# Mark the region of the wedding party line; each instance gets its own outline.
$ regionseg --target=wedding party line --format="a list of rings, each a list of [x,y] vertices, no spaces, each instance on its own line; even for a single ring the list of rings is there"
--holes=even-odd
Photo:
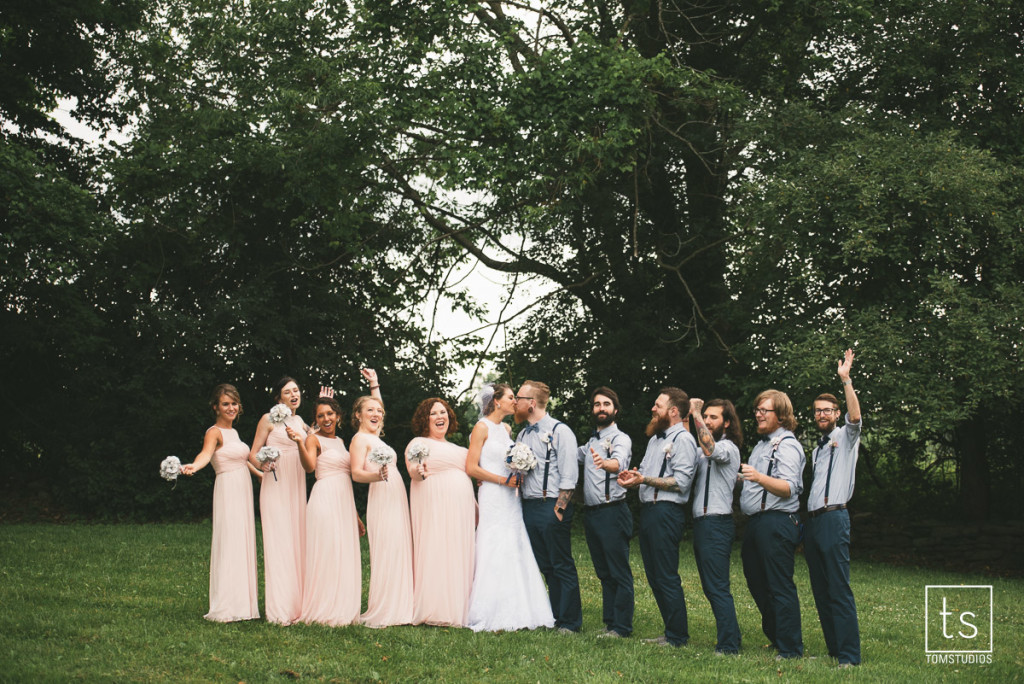
[[[716,654],[736,655],[743,646],[730,583],[730,558],[735,535],[734,496],[747,520],[741,548],[743,574],[761,616],[762,630],[780,660],[804,656],[799,600],[793,577],[797,546],[803,542],[815,604],[828,652],[841,668],[860,664],[860,641],[856,607],[850,583],[848,502],[853,495],[862,412],[850,375],[855,354],[849,349],[836,367],[846,406],[845,423],[837,396],[824,391],[813,402],[813,421],[821,436],[812,455],[812,477],[804,518],[799,514],[806,460],[791,399],[778,389],[763,390],[753,402],[758,439],[746,463],[741,463],[742,429],[734,404],[728,398],[703,401],[676,387],[662,387],[654,397],[643,460],[631,469],[633,439],[616,425],[621,403],[614,389],[599,386],[589,393],[593,431],[582,446],[571,428],[547,413],[551,389],[541,381],[528,380],[516,391],[505,383],[486,384],[475,398],[480,417],[471,430],[468,449],[448,440],[460,428],[453,407],[440,396],[421,400],[410,421],[414,436],[404,452],[409,488],[396,467],[397,453],[381,438],[386,414],[376,371],[362,369],[370,394],[356,398],[349,415],[354,434],[347,448],[337,433],[345,415],[331,388],[321,387],[311,426],[298,413],[303,394],[294,378],[280,378],[271,395],[277,404],[260,418],[250,448],[232,426],[242,411],[242,400],[233,384],[215,386],[209,402],[216,419],[193,462],[183,465],[170,456],[160,465],[163,477],[191,476],[209,464],[215,470],[208,620],[224,622],[258,619],[257,544],[251,476],[258,479],[263,546],[266,620],[278,624],[362,625],[373,628],[420,623],[495,632],[546,627],[573,634],[583,627],[580,585],[571,549],[575,491],[582,476],[585,538],[602,591],[601,638],[626,639],[633,633],[634,581],[628,557],[635,526],[626,491],[638,491],[638,543],[646,576],[664,624],[664,634],[644,642],[674,648],[689,642],[686,599],[679,573],[679,550],[688,511],[692,517],[694,554],[702,588],[716,620]],[[367,605],[362,611],[362,566],[359,536],[368,535],[370,578]],[[357,512],[352,482],[369,484],[365,527]],[[317,476],[307,501],[306,472]],[[522,426],[513,440],[509,419]]]

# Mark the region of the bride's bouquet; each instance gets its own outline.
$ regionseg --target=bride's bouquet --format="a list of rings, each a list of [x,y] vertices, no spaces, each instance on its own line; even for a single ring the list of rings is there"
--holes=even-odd
[[[524,443],[516,443],[508,450],[506,458],[506,464],[511,472],[506,480],[506,484],[514,480],[517,489],[516,493],[518,497],[518,489],[525,478],[525,474],[535,468],[538,461],[532,449]]]
[[[268,419],[271,425],[275,427],[284,424],[287,418],[292,415],[291,409],[285,404],[279,403],[271,408],[268,413]]]
[[[263,446],[256,455],[256,461],[262,465],[268,462],[271,463],[271,472],[273,472],[275,481],[277,481],[276,470],[277,462],[280,457],[280,452],[276,447],[268,446]]]
[[[396,459],[396,453],[391,447],[385,444],[380,444],[371,450],[367,457],[368,461],[382,468],[393,463]],[[386,472],[383,481],[387,481]]]

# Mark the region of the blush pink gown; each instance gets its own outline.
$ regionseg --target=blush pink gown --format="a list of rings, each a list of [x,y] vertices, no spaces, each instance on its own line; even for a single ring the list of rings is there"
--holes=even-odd
[[[467,449],[443,440],[421,438],[410,441],[410,446],[419,443],[428,447],[429,454],[425,462],[428,475],[424,481],[415,473],[411,474],[410,503],[413,544],[414,594],[414,623],[461,627],[465,625],[472,586],[474,565],[476,504],[471,482],[465,471]]]
[[[374,628],[413,623],[413,590],[412,545],[408,500],[404,481],[395,463],[389,466],[389,481],[370,483],[367,507],[367,531],[369,542],[371,573],[367,609],[360,619],[361,624]],[[384,443],[375,437],[374,446]]]
[[[223,443],[212,455],[211,464],[216,475],[213,496],[213,519],[209,587],[209,611],[204,617],[210,621],[229,622],[259,618],[254,511],[251,476],[247,467],[249,447],[240,440],[236,430],[217,428],[221,432]]]
[[[306,475],[301,466],[297,444],[289,439],[283,425],[272,428],[266,443],[279,449],[281,456],[277,463],[277,480],[271,472],[264,473],[260,494],[261,521],[264,545],[265,612],[268,622],[286,625],[296,622],[301,616],[305,549]],[[295,431],[304,436],[304,424],[299,416],[290,416],[286,422]]]
[[[360,614],[362,584],[360,547],[358,533],[357,515],[350,472],[350,457],[340,438],[326,438],[316,435],[322,449],[316,465],[316,482],[312,489],[306,511],[306,546],[305,573],[301,620],[335,626],[347,625],[357,621]]]

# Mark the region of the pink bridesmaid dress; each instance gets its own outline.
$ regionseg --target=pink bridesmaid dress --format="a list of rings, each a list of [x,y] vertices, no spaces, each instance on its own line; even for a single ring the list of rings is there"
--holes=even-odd
[[[241,441],[236,430],[217,428],[221,431],[223,445],[212,454],[211,463],[216,474],[213,497],[213,520],[209,588],[209,611],[204,617],[210,621],[229,622],[259,618],[254,510],[251,476],[247,467],[249,447]]]
[[[340,438],[326,438],[316,435],[322,449],[316,467],[316,482],[312,489],[306,510],[306,548],[305,573],[301,620],[335,626],[347,625],[357,621],[360,614],[362,582],[360,549],[357,518],[350,472],[350,456]]]
[[[414,558],[414,623],[462,627],[466,621],[474,573],[476,504],[471,482],[465,471],[467,449],[443,440],[415,438],[409,447],[420,442],[430,451],[425,462],[428,475],[424,481],[416,474],[411,475],[410,500]]]
[[[305,547],[306,477],[301,464],[297,445],[289,439],[283,425],[272,428],[266,445],[276,447],[280,452],[275,479],[273,472],[264,473],[260,494],[260,508],[264,547],[265,591],[265,613],[269,622],[285,625],[293,624],[301,617]],[[285,421],[293,430],[304,436],[304,424],[299,416],[291,416]]]
[[[367,531],[369,542],[371,573],[367,610],[360,618],[361,624],[374,628],[413,623],[413,591],[412,546],[408,500],[405,483],[395,463],[389,466],[389,481],[370,483],[367,507]],[[374,446],[384,443],[375,438]]]

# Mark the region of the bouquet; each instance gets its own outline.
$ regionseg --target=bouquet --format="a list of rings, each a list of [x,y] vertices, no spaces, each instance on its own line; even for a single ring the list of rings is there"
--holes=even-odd
[[[535,468],[538,462],[536,456],[530,447],[522,443],[516,443],[508,450],[506,458],[506,463],[511,472],[506,480],[506,484],[514,480],[517,488],[522,484],[526,473]]]
[[[385,444],[381,444],[373,448],[367,456],[368,461],[382,468],[394,462],[396,458],[396,453],[391,447]],[[386,470],[383,479],[386,483]]]
[[[285,404],[279,403],[271,408],[268,413],[268,418],[271,425],[275,427],[279,425],[283,425],[288,417],[292,415],[291,409]]]
[[[181,471],[181,464],[179,458],[172,455],[164,459],[160,465],[160,476],[167,481],[176,481]]]
[[[273,472],[275,481],[277,481],[276,470],[276,466],[277,462],[280,457],[280,452],[276,447],[268,446],[263,446],[256,455],[256,460],[262,465],[266,463],[271,463],[271,472]]]

